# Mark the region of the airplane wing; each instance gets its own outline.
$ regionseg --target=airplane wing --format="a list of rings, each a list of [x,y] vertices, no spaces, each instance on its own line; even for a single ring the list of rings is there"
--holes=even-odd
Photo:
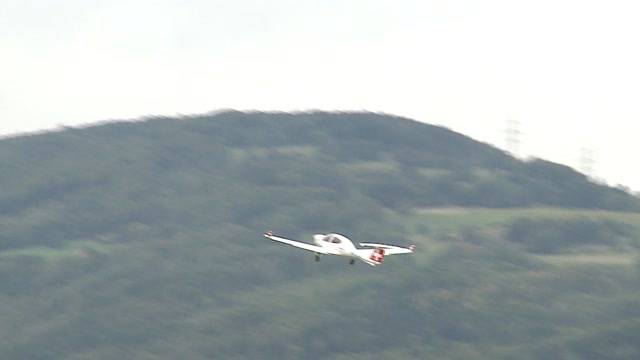
[[[407,248],[396,246],[383,244],[371,243],[360,243],[360,247],[361,246],[365,247],[380,248],[384,249],[384,254],[387,255],[404,254],[409,253],[413,253],[415,249],[415,245],[412,245]]]
[[[319,246],[314,245],[293,240],[280,237],[276,236],[271,232],[266,232],[264,236],[274,241],[284,243],[296,247],[306,250],[321,254],[328,254],[328,252],[323,248]]]

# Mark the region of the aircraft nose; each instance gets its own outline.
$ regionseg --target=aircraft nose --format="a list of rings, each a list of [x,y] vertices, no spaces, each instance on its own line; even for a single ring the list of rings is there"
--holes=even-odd
[[[314,242],[318,244],[321,242],[324,237],[324,235],[320,234],[317,234],[313,235]]]

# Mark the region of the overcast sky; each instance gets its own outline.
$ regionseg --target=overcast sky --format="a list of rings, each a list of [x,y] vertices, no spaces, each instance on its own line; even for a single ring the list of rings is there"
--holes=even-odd
[[[640,123],[640,2],[633,0],[590,1],[586,0],[422,0],[418,1],[348,0],[237,0],[231,1],[195,0],[0,0],[0,135],[113,119],[129,119],[151,114],[174,115],[206,112],[223,108],[270,110],[362,110],[386,112],[444,126],[504,148],[507,119],[520,123],[520,155],[539,157],[580,168],[581,148],[593,151],[593,173],[611,184],[622,184],[640,191],[640,168],[637,163]]]

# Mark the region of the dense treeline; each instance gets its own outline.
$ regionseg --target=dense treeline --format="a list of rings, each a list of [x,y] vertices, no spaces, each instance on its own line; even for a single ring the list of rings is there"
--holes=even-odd
[[[584,218],[568,219],[531,219],[523,218],[515,221],[508,227],[506,238],[511,241],[522,244],[530,251],[537,253],[557,253],[569,249],[573,249],[577,246],[602,245],[622,248],[640,245],[634,239],[635,235],[633,229],[626,224],[609,220],[604,220]]]
[[[110,124],[82,129],[68,129],[58,133],[4,140],[1,144],[2,182],[7,189],[0,199],[1,211],[17,211],[34,203],[79,190],[123,185],[123,181],[161,181],[167,176],[176,177],[179,169],[194,175],[216,176],[222,182],[241,181],[252,186],[309,186],[341,194],[353,190],[373,199],[386,208],[456,205],[483,206],[512,206],[547,205],[618,210],[639,210],[638,201],[623,191],[592,183],[584,176],[564,166],[540,160],[521,162],[494,148],[445,129],[400,118],[371,114],[337,114],[315,113],[292,115],[288,114],[227,112],[215,115],[181,119],[153,119],[143,122]]]
[[[459,234],[421,231],[432,227],[412,218],[414,208],[451,206],[508,207],[537,205],[625,211],[640,210],[638,199],[621,190],[595,184],[570,168],[540,160],[521,162],[492,147],[446,129],[391,116],[365,113],[243,113],[234,111],[201,116],[114,123],[0,140],[0,352],[2,359],[111,359],[134,358],[320,359],[511,358],[528,359],[553,357],[596,359],[604,351],[621,360],[640,353],[637,345],[624,336],[638,334],[638,266],[607,266],[597,269],[548,266],[529,253],[562,253],[587,244],[626,250],[637,249],[637,228],[626,223],[589,220],[525,219],[492,230],[463,226]],[[361,263],[351,268],[344,260],[327,258],[316,264],[308,254],[272,244],[259,236],[267,228],[289,236],[307,239],[311,233],[337,231],[360,241],[404,243],[416,242],[422,251],[412,256],[391,258],[385,266],[373,269]],[[609,336],[616,342],[598,345],[598,339]],[[566,238],[574,230],[587,234]],[[534,229],[546,228],[543,236]]]

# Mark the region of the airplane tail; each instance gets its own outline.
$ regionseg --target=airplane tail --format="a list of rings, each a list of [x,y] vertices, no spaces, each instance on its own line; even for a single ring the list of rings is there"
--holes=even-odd
[[[382,248],[375,248],[372,253],[369,257],[370,260],[379,264],[381,264],[384,262],[385,250]]]
[[[358,256],[365,262],[373,266],[381,265],[384,261],[385,254],[385,250],[382,248],[376,248],[372,249],[358,249]]]

